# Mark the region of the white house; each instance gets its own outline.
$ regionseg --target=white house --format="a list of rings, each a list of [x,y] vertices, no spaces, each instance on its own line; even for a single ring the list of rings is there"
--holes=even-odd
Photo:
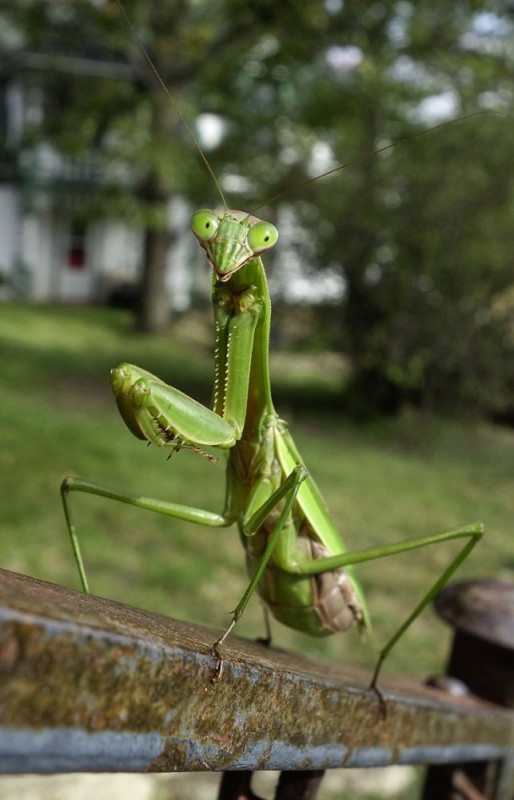
[[[0,183],[0,273],[7,283],[9,293],[39,302],[51,301],[77,303],[106,302],[114,290],[137,284],[143,262],[143,230],[121,219],[97,219],[84,224],[79,213],[82,195],[87,189],[86,173],[91,170],[86,163],[67,161],[43,145],[36,154],[31,154],[30,173],[24,167],[20,178]],[[171,309],[180,310],[189,307],[193,277],[189,266],[201,257],[189,229],[189,206],[177,197],[169,206],[170,229],[173,233],[173,247],[169,254],[170,264],[168,284]]]

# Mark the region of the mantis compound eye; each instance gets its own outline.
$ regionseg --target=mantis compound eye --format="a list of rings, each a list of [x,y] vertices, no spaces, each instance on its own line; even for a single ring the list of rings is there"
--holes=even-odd
[[[219,225],[219,218],[214,212],[208,209],[202,209],[195,212],[191,219],[191,224],[192,230],[196,237],[202,242],[208,242],[213,238]]]
[[[268,222],[258,222],[250,227],[247,237],[247,242],[249,246],[254,253],[260,253],[272,247],[276,244],[279,235],[276,227],[272,224]]]

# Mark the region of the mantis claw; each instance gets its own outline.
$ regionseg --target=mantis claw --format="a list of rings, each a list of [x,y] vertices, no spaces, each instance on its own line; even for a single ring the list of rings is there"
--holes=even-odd
[[[211,680],[212,684],[219,682],[223,673],[224,661],[220,651],[224,642],[236,623],[235,617],[227,628],[219,638],[212,646],[210,652],[215,659],[215,663]]]
[[[369,687],[369,689],[376,697],[378,701],[378,710],[377,719],[381,721],[385,721],[387,714],[387,707],[385,699],[382,693],[373,680]]]
[[[218,646],[218,642],[216,642],[211,648],[210,652],[215,660],[215,662],[210,680],[211,684],[215,684],[219,682],[222,676],[224,667],[224,663],[219,651]]]

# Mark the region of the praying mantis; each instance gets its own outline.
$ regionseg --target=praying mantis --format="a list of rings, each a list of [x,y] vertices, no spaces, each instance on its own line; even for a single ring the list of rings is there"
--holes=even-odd
[[[212,268],[212,299],[215,327],[214,350],[214,384],[212,406],[208,408],[139,366],[124,363],[111,370],[111,385],[120,414],[129,431],[139,439],[174,453],[186,449],[216,461],[210,450],[227,452],[225,504],[222,513],[109,488],[75,477],[66,477],[61,486],[61,496],[70,540],[84,592],[90,591],[71,509],[70,492],[89,493],[211,528],[226,528],[236,524],[246,553],[249,582],[223,634],[212,644],[213,680],[220,680],[223,670],[223,645],[256,591],[278,622],[313,636],[325,636],[346,631],[354,625],[365,631],[371,626],[364,597],[353,568],[357,564],[453,540],[465,540],[462,548],[381,650],[369,684],[375,691],[383,662],[406,630],[471,552],[483,534],[482,524],[476,523],[440,533],[417,537],[382,546],[352,550],[346,549],[316,484],[302,460],[286,422],[278,415],[273,403],[269,367],[271,305],[262,255],[276,244],[279,234],[275,226],[247,212],[230,210],[220,186],[173,97],[169,97],[212,176],[221,200],[222,209],[201,209],[193,214],[191,227]]]

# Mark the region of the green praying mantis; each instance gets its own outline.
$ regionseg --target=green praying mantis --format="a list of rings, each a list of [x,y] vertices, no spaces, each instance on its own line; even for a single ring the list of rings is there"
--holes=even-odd
[[[276,244],[279,234],[275,226],[248,213],[229,210],[219,183],[175,101],[167,92],[215,183],[223,205],[221,210],[202,209],[193,214],[191,228],[212,267],[212,298],[215,326],[214,385],[212,407],[208,408],[142,368],[124,363],[111,370],[111,383],[118,409],[129,431],[139,439],[174,453],[186,448],[216,461],[204,448],[227,452],[225,505],[221,513],[112,489],[75,477],[67,477],[60,487],[68,531],[83,590],[90,591],[70,506],[70,493],[76,491],[104,497],[214,529],[237,525],[245,553],[250,581],[222,635],[212,644],[213,680],[220,680],[223,669],[223,645],[256,591],[278,622],[313,636],[324,636],[347,630],[355,625],[364,630],[370,627],[364,596],[352,568],[357,564],[453,540],[465,540],[461,550],[381,650],[369,686],[375,690],[383,662],[399,639],[474,548],[484,532],[479,522],[441,533],[417,537],[378,547],[347,550],[318,488],[302,460],[287,425],[275,409],[272,398],[269,364],[271,305],[262,255]]]

